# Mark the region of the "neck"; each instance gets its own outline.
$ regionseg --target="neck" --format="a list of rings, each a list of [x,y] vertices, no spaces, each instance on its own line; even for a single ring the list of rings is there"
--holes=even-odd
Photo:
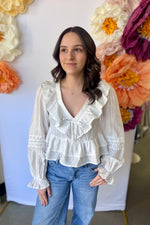
[[[84,80],[83,77],[66,76],[65,78],[61,80],[61,86],[62,86],[70,90],[74,91],[78,90],[82,90],[83,84],[84,84]]]

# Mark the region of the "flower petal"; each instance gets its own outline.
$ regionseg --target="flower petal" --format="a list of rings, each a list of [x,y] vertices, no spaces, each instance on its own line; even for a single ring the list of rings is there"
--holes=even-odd
[[[18,87],[21,82],[20,78],[19,77],[14,69],[10,68],[6,62],[0,62],[0,77],[4,78],[0,80],[3,80],[3,82],[0,82],[0,93],[10,93],[14,90],[18,88]]]
[[[146,61],[148,59],[150,59],[150,37],[145,36],[144,34],[145,34],[143,30],[143,34],[140,34],[138,30],[139,27],[145,22],[150,14],[150,1],[144,0],[142,0],[139,5],[133,12],[130,17],[123,32],[122,38],[121,39],[121,43],[122,45],[125,49],[127,53],[132,55],[133,54],[136,56],[137,60],[141,59],[144,61]],[[149,26],[147,25],[146,25],[147,27]]]
[[[35,0],[16,0],[18,1],[10,0],[1,0],[0,3],[0,12],[4,14],[9,14],[7,15],[15,16],[20,13],[25,13],[29,4],[30,4]]]
[[[2,35],[2,39],[0,43],[0,60],[3,61],[12,61],[16,58],[15,57],[21,54],[21,51],[18,49],[17,48],[19,45],[19,33],[15,18],[8,15],[4,15],[0,13],[0,32]]]

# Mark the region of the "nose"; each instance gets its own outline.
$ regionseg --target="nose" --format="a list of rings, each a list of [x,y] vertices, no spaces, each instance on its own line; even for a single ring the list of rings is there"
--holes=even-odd
[[[74,59],[74,52],[72,51],[68,51],[68,58],[70,59]]]

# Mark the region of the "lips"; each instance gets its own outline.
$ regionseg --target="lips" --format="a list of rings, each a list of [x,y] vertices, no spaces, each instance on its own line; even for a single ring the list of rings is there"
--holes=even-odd
[[[66,63],[67,66],[75,66],[77,64],[75,63]]]

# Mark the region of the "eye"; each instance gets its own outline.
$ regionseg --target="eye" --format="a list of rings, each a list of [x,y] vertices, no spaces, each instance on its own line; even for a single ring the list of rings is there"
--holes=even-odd
[[[75,48],[76,53],[77,52],[81,52],[83,50],[80,48]]]
[[[60,48],[60,52],[67,52],[67,49],[65,48]]]

